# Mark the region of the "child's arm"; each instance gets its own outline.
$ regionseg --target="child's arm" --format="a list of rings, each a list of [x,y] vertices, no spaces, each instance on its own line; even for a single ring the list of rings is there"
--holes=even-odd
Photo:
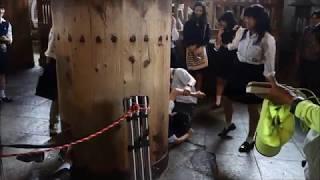
[[[179,96],[184,96],[184,90],[179,88],[176,88],[172,89],[172,90],[169,97],[170,100],[175,101],[176,97]],[[191,91],[190,96],[200,98],[202,98],[206,96],[206,94],[200,91],[196,91],[198,92],[192,92]]]

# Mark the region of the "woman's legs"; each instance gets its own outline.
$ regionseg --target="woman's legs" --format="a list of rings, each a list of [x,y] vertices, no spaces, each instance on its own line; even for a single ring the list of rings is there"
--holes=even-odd
[[[1,98],[5,97],[5,91],[4,93],[5,89],[5,83],[6,85],[5,79],[5,75],[4,74],[0,74],[0,97],[1,95],[0,99]]]
[[[203,72],[196,72],[194,75],[194,77],[196,80],[197,81],[195,87],[197,91],[202,91],[203,85],[203,81],[204,77]]]
[[[229,131],[236,129],[236,126],[232,123],[233,111],[233,107],[232,102],[229,98],[224,96],[223,99],[222,103],[224,110],[225,120],[226,124],[223,130],[217,135],[221,137],[226,137]]]
[[[247,153],[251,151],[254,147],[254,138],[259,118],[259,109],[258,111],[259,105],[257,104],[250,104],[248,105],[249,119],[249,132],[246,141],[240,146],[239,151],[240,152],[245,152]]]
[[[226,124],[227,128],[231,123],[232,121],[233,111],[233,107],[232,102],[229,98],[224,96],[223,99],[222,103],[224,108],[224,112]]]
[[[249,121],[249,131],[248,138],[252,138],[252,140],[255,135],[256,130],[260,115],[259,112],[259,105],[257,104],[252,104],[248,105]]]
[[[216,101],[215,105],[220,106],[221,102],[221,100],[224,90],[225,84],[225,80],[219,77],[217,78],[216,93]]]

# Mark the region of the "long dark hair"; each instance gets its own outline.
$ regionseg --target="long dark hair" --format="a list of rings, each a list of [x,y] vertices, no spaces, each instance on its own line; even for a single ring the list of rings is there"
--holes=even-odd
[[[197,7],[202,7],[203,11],[203,13],[201,17],[199,18],[198,19],[195,13],[196,12],[193,12],[193,13],[190,19],[191,21],[200,23],[200,26],[204,26],[207,25],[208,21],[207,18],[207,14],[206,5],[205,7],[204,3],[197,1],[199,2],[196,2],[194,6],[194,11],[195,9]]]
[[[226,22],[227,26],[225,29],[225,30],[230,31],[232,30],[237,23],[235,18],[233,12],[229,10],[230,11],[226,11],[218,20],[219,22],[223,21]]]
[[[258,38],[256,42],[254,43],[256,44],[260,43],[262,39],[267,32],[271,33],[271,25],[270,18],[268,14],[263,6],[259,4],[255,4],[245,9],[244,16],[247,17],[251,17],[255,19],[256,23],[256,25],[254,29],[257,34],[258,34]],[[245,37],[246,32],[242,38],[243,40]]]

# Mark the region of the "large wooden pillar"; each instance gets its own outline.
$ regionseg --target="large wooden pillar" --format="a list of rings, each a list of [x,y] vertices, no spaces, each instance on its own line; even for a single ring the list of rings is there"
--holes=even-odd
[[[52,1],[53,23],[58,50],[58,77],[62,119],[70,123],[73,135],[78,138],[92,133],[109,124],[123,113],[122,101],[124,97],[135,95],[146,95],[150,97],[151,112],[150,116],[151,158],[153,165],[167,156],[168,108],[169,80],[171,9],[171,0],[57,0]],[[96,174],[127,173],[129,168],[128,157],[127,126],[125,121],[121,126],[90,142],[74,147],[75,155],[73,160],[75,168],[82,168]]]
[[[2,0],[2,1],[6,9],[5,17],[10,21],[13,29],[13,43],[11,47],[10,56],[10,65],[11,69],[29,68],[34,66],[33,53],[32,43],[30,18],[29,9],[29,5],[28,0]]]

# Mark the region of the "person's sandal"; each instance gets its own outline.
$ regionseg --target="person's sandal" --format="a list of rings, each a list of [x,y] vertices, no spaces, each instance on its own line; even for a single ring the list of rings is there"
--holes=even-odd
[[[225,128],[222,130],[223,131],[219,133],[218,136],[222,137],[226,137],[229,132],[236,129],[236,127],[234,123],[232,123],[232,124],[227,127],[229,128]]]
[[[255,141],[254,141],[250,143],[246,141],[239,147],[239,152],[244,153],[249,153],[254,147]]]

